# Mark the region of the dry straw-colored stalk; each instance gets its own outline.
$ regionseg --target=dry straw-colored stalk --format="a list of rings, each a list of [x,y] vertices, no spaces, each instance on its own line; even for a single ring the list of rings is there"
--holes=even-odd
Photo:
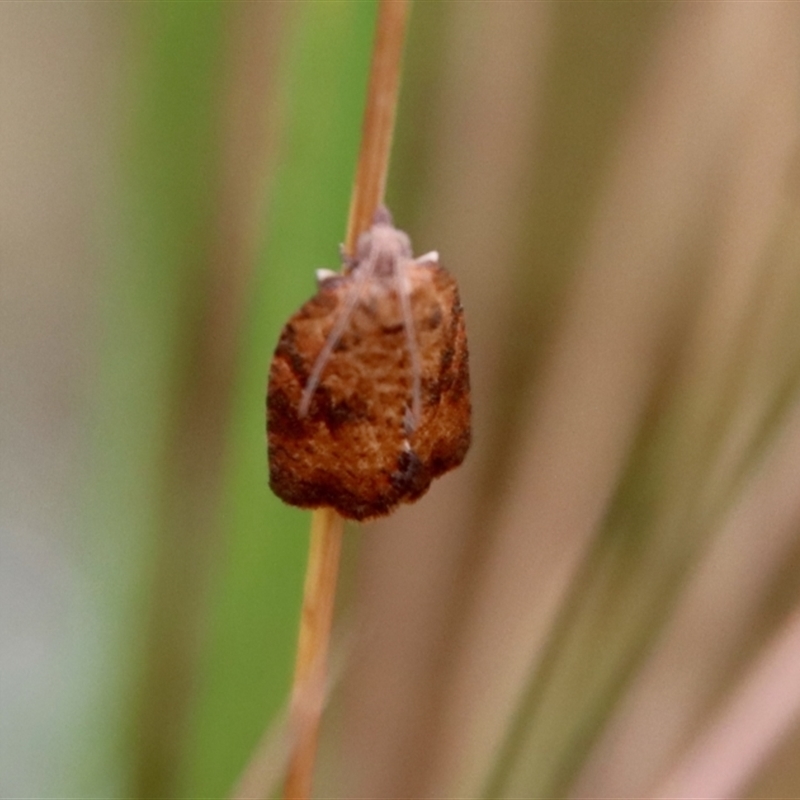
[[[332,509],[323,508],[313,512],[309,556],[306,573],[295,670],[289,713],[290,753],[284,789],[284,798],[310,798],[320,721],[325,698],[328,652],[344,524],[344,520]]]
[[[328,687],[328,655],[344,526],[344,519],[331,509],[322,507],[312,513],[309,553],[305,580],[295,669],[288,716],[288,757],[283,795],[288,800],[306,800],[311,794],[320,722]],[[356,176],[354,184],[345,239],[345,252],[353,254],[359,235],[370,227],[375,209],[383,203],[396,113],[403,47],[410,4],[408,0],[380,0]],[[273,787],[273,761],[280,748],[273,731],[268,731],[233,792],[233,798],[269,797]]]
[[[326,691],[328,653],[344,524],[344,520],[331,509],[323,508],[313,512],[309,556],[305,582],[295,671],[289,713],[289,757],[283,797],[302,800],[310,798],[320,722]],[[382,0],[379,8],[359,157],[345,240],[345,250],[352,254],[360,234],[369,227],[376,207],[383,202],[397,105],[403,47],[409,8],[409,0]]]

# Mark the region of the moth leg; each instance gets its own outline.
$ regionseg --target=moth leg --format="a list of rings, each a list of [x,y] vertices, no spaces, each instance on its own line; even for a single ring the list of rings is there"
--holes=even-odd
[[[316,359],[310,375],[303,390],[299,407],[299,417],[303,418],[307,415],[313,395],[319,385],[323,371],[342,336],[354,309],[362,295],[363,289],[371,275],[371,263],[366,265],[356,273],[355,282],[348,294],[347,300]]]
[[[408,350],[410,358],[412,375],[411,420],[404,423],[413,433],[421,419],[421,360],[410,299],[410,291],[408,285],[405,263],[399,262],[395,271],[395,279],[402,312]]]
[[[410,449],[410,445],[408,441],[414,432],[416,424],[410,407],[406,406],[404,410],[403,421],[404,446],[406,449]]]

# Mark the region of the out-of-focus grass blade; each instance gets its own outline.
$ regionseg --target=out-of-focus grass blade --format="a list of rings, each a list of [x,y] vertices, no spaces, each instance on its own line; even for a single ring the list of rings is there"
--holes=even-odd
[[[287,316],[314,291],[313,268],[338,266],[337,246],[343,236],[358,143],[375,12],[374,3],[318,2],[298,5],[287,29],[285,58],[279,78],[279,141],[263,236],[264,246],[252,289],[252,306],[246,328],[231,428],[229,455],[221,521],[226,541],[225,557],[214,593],[208,649],[202,669],[202,688],[192,726],[192,739],[182,769],[181,796],[223,796],[229,791],[262,733],[285,699],[289,688],[307,542],[308,514],[284,506],[267,489],[264,402],[266,374],[279,331]]]
[[[216,150],[214,117],[223,14],[221,4],[208,3],[190,7],[180,4],[148,4],[131,11],[134,64],[123,97],[131,125],[123,134],[124,166],[122,176],[120,217],[111,221],[108,268],[99,281],[98,350],[88,392],[85,513],[87,606],[96,618],[86,621],[98,650],[87,655],[96,702],[75,768],[79,773],[77,796],[126,794],[126,775],[131,769],[131,750],[125,739],[130,719],[132,690],[139,673],[147,599],[162,488],[160,484],[176,365],[181,357],[181,335],[192,306],[198,264],[202,262],[203,239],[200,235],[207,220]]]
[[[741,202],[766,185],[776,211],[786,204],[785,182],[775,180],[762,184],[763,154],[775,146],[776,174],[785,180],[795,153],[782,143],[780,126],[771,126],[778,144],[758,129],[745,131],[725,165],[729,183],[717,216],[709,215],[704,229],[708,247],[695,254],[697,272],[707,278],[696,294],[696,310],[684,320],[673,310],[673,334],[661,354],[665,368],[639,423],[637,442],[581,569],[575,574],[569,594],[564,598],[547,644],[534,667],[485,796],[566,797],[577,770],[612,709],[624,695],[654,645],[699,559],[768,446],[785,421],[787,409],[796,401],[797,330],[796,291],[784,277],[796,273],[796,263],[775,255],[791,249],[793,229],[774,222],[747,228],[754,215],[749,205]],[[719,7],[706,18],[704,35],[686,48],[687,36],[668,31],[662,64],[676,64],[662,74],[679,82],[690,64],[730,58],[727,9]],[[699,67],[690,71],[695,82],[716,99],[729,97],[708,115],[706,154],[697,163],[711,164],[710,155],[719,151],[711,135],[726,135],[730,125],[720,111],[745,108],[761,121],[760,94],[744,91],[746,79]],[[686,152],[669,144],[682,140],[662,124],[659,152],[652,151],[648,166],[670,155],[677,175]],[[738,62],[758,76],[767,39],[751,39],[744,25],[740,50],[756,56]],[[683,116],[671,110],[670,123],[700,129],[698,118],[708,106],[705,101]],[[651,183],[640,196],[668,197],[666,182]],[[764,17],[759,20],[779,43],[780,19]],[[658,715],[653,716],[651,749],[658,740]],[[642,131],[659,118],[650,106]],[[679,23],[695,31],[696,18],[685,17]],[[706,186],[718,191],[718,172]],[[683,169],[687,177],[703,175],[698,169]],[[756,153],[759,170],[746,168]],[[697,652],[675,653],[689,662]],[[631,793],[602,793],[598,796],[635,796]],[[647,103],[664,102],[651,92]],[[763,536],[772,535],[765,519]],[[631,229],[643,229],[637,221],[631,221]],[[674,90],[670,96],[690,97]],[[666,226],[675,222],[662,214]]]

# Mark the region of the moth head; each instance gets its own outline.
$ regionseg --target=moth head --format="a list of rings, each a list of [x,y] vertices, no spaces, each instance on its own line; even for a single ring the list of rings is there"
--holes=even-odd
[[[393,228],[393,218],[391,213],[385,205],[378,205],[374,213],[372,221],[373,225],[387,225]]]
[[[405,233],[394,227],[390,212],[383,206],[379,206],[375,213],[372,227],[359,237],[356,253],[356,266],[368,264],[373,274],[382,275],[390,275],[394,273],[395,267],[399,260],[408,260],[412,258],[412,251],[410,239]]]

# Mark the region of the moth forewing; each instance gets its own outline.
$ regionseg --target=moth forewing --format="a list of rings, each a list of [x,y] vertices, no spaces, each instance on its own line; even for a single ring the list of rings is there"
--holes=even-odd
[[[359,241],[356,256],[347,263],[348,271],[336,277],[324,276],[317,293],[286,323],[271,366],[267,400],[270,486],[286,502],[304,507],[332,506],[345,517],[364,519],[389,513],[399,502],[411,502],[426,492],[432,479],[462,463],[470,441],[470,409],[467,343],[456,281],[439,265],[437,252],[413,260],[407,235],[393,227],[386,211]]]
[[[339,309],[338,315],[333,328],[327,337],[321,350],[316,358],[310,375],[305,384],[299,407],[299,414],[301,418],[306,416],[314,393],[319,385],[322,374],[350,321],[353,312],[361,298],[362,292],[367,285],[370,277],[366,268],[356,273],[356,280],[349,286],[347,298],[343,307]]]

